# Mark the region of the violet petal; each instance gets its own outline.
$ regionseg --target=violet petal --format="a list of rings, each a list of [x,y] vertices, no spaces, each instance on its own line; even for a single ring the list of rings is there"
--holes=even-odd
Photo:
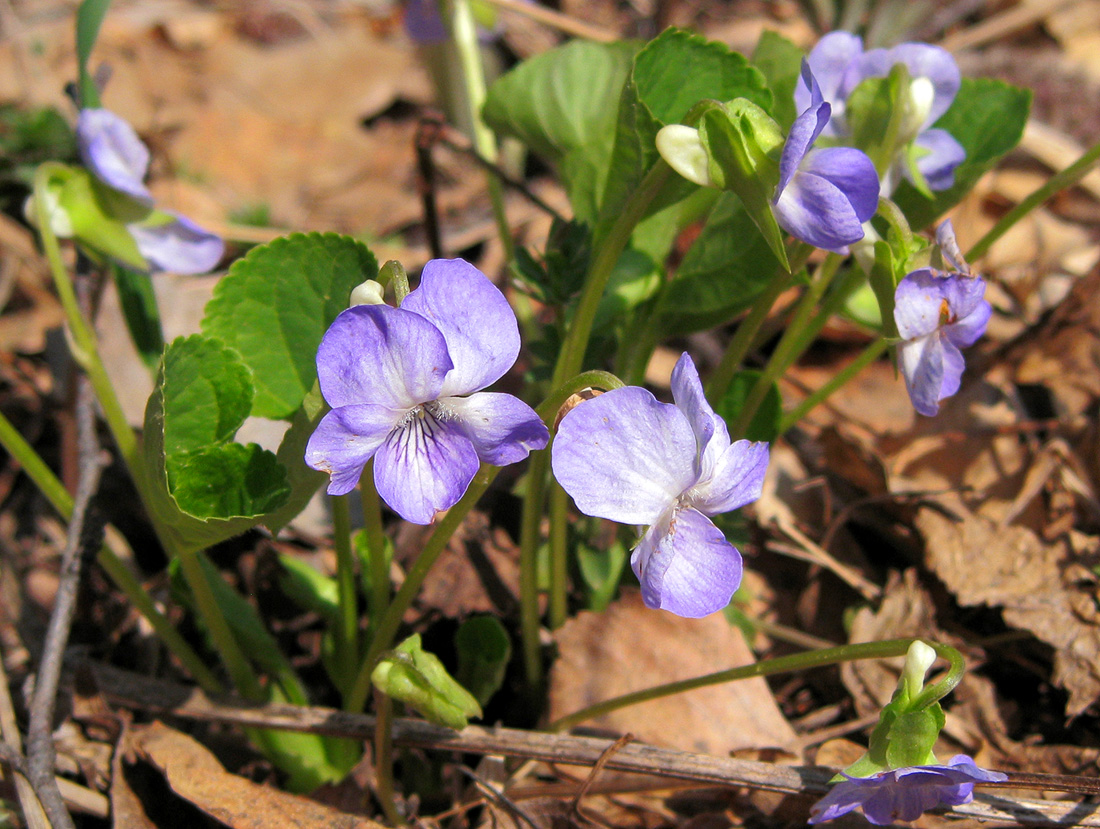
[[[77,119],[76,132],[79,151],[83,162],[89,170],[107,185],[128,195],[142,203],[151,206],[153,202],[152,196],[143,183],[149,164],[149,152],[129,123],[108,109],[82,109]]]
[[[354,489],[365,464],[375,453],[405,413],[370,404],[353,404],[334,409],[324,416],[311,436],[306,446],[305,461],[312,468],[329,473],[331,477],[327,492],[332,495],[342,495]]]
[[[468,394],[486,387],[501,377],[514,364],[519,352],[520,340],[516,317],[504,295],[475,267],[462,259],[446,260],[436,259],[427,263],[422,272],[420,286],[402,302],[401,310],[417,314],[431,322],[443,335],[454,368],[446,377],[438,396],[448,397]]]
[[[549,440],[548,428],[529,405],[509,394],[481,392],[465,398],[442,398],[436,405],[453,419],[453,423],[471,442],[481,461],[500,466],[518,462],[526,458],[531,450],[545,448]]]
[[[175,220],[169,223],[153,225],[131,224],[128,228],[136,243],[141,254],[155,271],[166,271],[181,274],[199,274],[208,272],[216,266],[224,254],[225,246],[221,237],[205,230],[185,217],[171,213]]]

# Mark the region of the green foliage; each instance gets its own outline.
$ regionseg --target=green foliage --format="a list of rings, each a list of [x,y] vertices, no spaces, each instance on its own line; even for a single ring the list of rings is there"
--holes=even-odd
[[[366,246],[352,238],[331,233],[291,234],[250,251],[244,258],[235,262],[216,288],[202,322],[203,333],[218,338],[236,350],[253,373],[256,393],[251,414],[279,420],[292,417],[316,382],[315,355],[323,335],[336,316],[347,307],[352,287],[377,276],[378,262]]]
[[[801,63],[804,57],[803,51],[791,41],[774,31],[764,30],[752,55],[751,62],[765,77],[773,98],[771,113],[784,131],[788,131],[797,115],[794,99],[794,93],[801,70]]]
[[[580,574],[588,590],[588,609],[598,612],[606,609],[616,595],[629,554],[625,545],[616,539],[607,550],[597,550],[582,541],[576,542],[575,547]]]
[[[755,441],[774,441],[779,433],[779,425],[782,418],[782,399],[776,384],[772,383],[743,435],[732,435],[733,439],[744,438]],[[734,376],[724,396],[715,404],[715,411],[729,424],[737,419],[752,388],[763,373],[755,370],[742,370]]]
[[[100,106],[99,93],[88,67],[89,59],[97,38],[99,30],[110,4],[110,0],[83,0],[77,12],[76,25],[76,47],[79,78],[80,104],[82,108],[95,108]]]
[[[142,360],[151,370],[155,370],[165,346],[158,305],[150,275],[112,264],[110,270],[119,298],[122,313],[133,342]]]
[[[617,105],[633,59],[640,46],[632,42],[601,44],[583,41],[574,41],[525,61],[491,85],[482,114],[487,124],[499,133],[516,137],[536,153],[557,167],[578,221],[590,221],[595,218],[606,180],[616,125]]]
[[[458,657],[457,682],[468,691],[483,707],[502,686],[507,666],[511,656],[511,643],[505,628],[495,616],[474,616],[464,621],[455,634],[455,644]]]
[[[418,711],[430,722],[458,730],[465,728],[470,717],[480,717],[482,712],[476,699],[449,675],[438,657],[423,650],[419,634],[414,634],[381,659],[372,673],[372,681],[377,688],[389,696],[406,704]]]
[[[157,383],[146,409],[144,459],[151,495],[150,507],[172,535],[176,551],[199,549],[250,529],[263,515],[284,504],[290,493],[285,470],[272,454],[253,444],[243,446],[231,440],[249,412],[253,393],[251,374],[236,352],[214,339],[195,335],[175,340],[167,349],[158,372]]]

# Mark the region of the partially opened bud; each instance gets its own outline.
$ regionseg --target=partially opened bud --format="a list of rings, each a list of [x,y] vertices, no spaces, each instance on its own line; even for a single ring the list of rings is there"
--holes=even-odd
[[[378,305],[385,304],[383,293],[383,286],[378,282],[374,280],[368,279],[353,289],[350,296],[349,307],[359,305]]]
[[[657,149],[661,156],[672,169],[686,179],[703,187],[714,187],[718,186],[711,177],[709,170],[710,162],[709,157],[700,137],[699,130],[685,125],[676,124],[664,127],[657,134],[655,141]]]

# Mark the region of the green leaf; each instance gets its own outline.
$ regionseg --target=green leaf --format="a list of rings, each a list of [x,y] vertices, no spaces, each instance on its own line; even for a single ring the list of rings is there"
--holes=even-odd
[[[122,313],[132,340],[142,360],[150,369],[155,370],[165,346],[158,306],[150,275],[116,265],[112,265],[111,272],[118,294]]]
[[[577,219],[587,221],[594,218],[605,183],[615,132],[617,105],[633,59],[639,48],[638,44],[627,41],[605,44],[582,41],[573,42],[527,60],[494,82],[489,89],[482,115],[487,124],[500,134],[514,136],[550,163],[557,165]]]
[[[771,113],[785,132],[789,130],[797,115],[794,93],[801,70],[801,61],[805,56],[802,50],[788,39],[773,31],[765,30],[762,34],[752,55],[751,62],[765,77],[773,99]]]
[[[323,574],[306,562],[290,554],[278,553],[278,559],[282,569],[278,576],[279,587],[298,607],[318,613],[324,617],[331,626],[339,620],[339,605],[338,586],[335,579]]]
[[[994,166],[999,159],[1018,144],[1030,111],[1031,92],[997,80],[964,78],[960,90],[951,107],[934,125],[954,136],[966,150],[967,158],[955,171],[955,183],[951,188],[934,194],[934,200],[924,197],[908,182],[901,182],[893,198],[905,214],[914,230],[924,228],[961,200],[973,187],[978,178]]]
[[[85,108],[95,108],[100,106],[98,90],[87,65],[101,25],[110,4],[110,0],[83,0],[77,12],[76,25],[76,46],[78,65],[80,92],[80,107]]]
[[[455,634],[455,643],[458,659],[457,681],[472,694],[481,706],[486,705],[503,684],[505,673],[512,651],[508,634],[499,620],[492,616],[475,616],[464,621]]]
[[[251,250],[243,259],[236,261],[218,284],[205,312],[201,330],[235,348],[253,373],[256,393],[251,414],[274,419],[289,418],[296,412],[316,380],[315,354],[325,332],[339,313],[347,308],[352,287],[377,276],[378,263],[367,247],[353,238],[326,232],[290,235]]]
[[[286,481],[286,470],[272,453],[255,444],[228,443],[178,455],[167,457],[167,477],[170,490],[179,508],[189,515],[202,519],[221,519],[239,516],[262,516],[286,503],[291,491]]]
[[[372,674],[372,682],[379,690],[417,710],[431,722],[458,730],[466,727],[469,717],[481,717],[481,709],[476,699],[449,675],[438,658],[422,649],[420,635],[415,633],[381,659]]]
[[[745,431],[744,438],[755,441],[774,441],[779,433],[779,424],[782,418],[782,400],[776,383],[772,384]],[[722,399],[715,406],[715,410],[728,424],[734,421],[740,413],[746,398],[763,372],[753,370],[743,370],[736,374]]]
[[[665,311],[670,327],[682,333],[705,329],[730,318],[748,306],[779,272],[781,265],[735,193],[722,193],[701,232],[687,253],[677,272],[668,297]]]
[[[678,29],[668,29],[648,44],[637,54],[619,104],[614,146],[596,236],[614,221],[647,172],[659,159],[655,144],[656,133],[664,126],[682,122],[695,106],[705,100],[728,101],[743,97],[767,109],[771,104],[771,96],[763,76],[741,55],[723,44]],[[650,211],[655,212],[693,192],[693,188],[676,176],[672,176],[665,192],[655,199]]]
[[[588,609],[598,612],[607,608],[617,591],[628,556],[627,550],[621,541],[615,540],[606,551],[592,549],[583,542],[576,544],[576,554],[581,576],[589,590]]]
[[[168,535],[172,552],[200,549],[246,531],[257,523],[257,519],[285,502],[290,493],[285,470],[272,454],[254,445],[245,446],[230,442],[248,411],[252,390],[248,372],[236,353],[219,342],[200,335],[176,339],[165,352],[145,414],[144,471],[151,496],[149,506]]]

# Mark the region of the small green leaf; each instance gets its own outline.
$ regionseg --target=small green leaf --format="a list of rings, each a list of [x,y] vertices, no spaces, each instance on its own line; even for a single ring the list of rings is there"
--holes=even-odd
[[[375,278],[379,269],[375,258],[365,245],[348,236],[312,233],[287,236],[251,250],[243,259],[236,261],[218,284],[206,309],[201,328],[205,334],[218,338],[236,350],[253,373],[256,391],[252,415],[277,419],[293,416],[316,381],[315,353],[325,332],[339,313],[348,307],[350,291],[365,280]]]
[[[110,4],[110,0],[83,0],[77,12],[76,25],[76,45],[80,92],[80,107],[85,108],[96,108],[100,106],[99,94],[92,76],[88,69],[88,64],[92,50],[97,39],[100,27]]]
[[[606,551],[593,549],[582,542],[576,545],[577,560],[581,575],[589,591],[588,609],[597,612],[606,609],[616,594],[628,556],[627,550],[621,541],[615,540]]]
[[[512,650],[508,634],[499,620],[492,616],[475,616],[464,621],[455,634],[455,643],[458,659],[457,682],[470,692],[480,705],[484,706],[501,687]]]
[[[595,217],[606,179],[615,132],[618,102],[634,56],[639,48],[638,44],[627,41],[604,44],[582,41],[575,41],[525,61],[491,85],[483,111],[483,118],[498,134],[515,136],[544,159],[557,166],[577,219],[588,222]]]
[[[189,515],[202,519],[221,519],[239,516],[262,516],[284,504],[292,491],[286,483],[286,471],[272,453],[255,444],[228,443],[168,457],[167,466],[169,488],[180,509]]]
[[[282,570],[278,576],[279,587],[298,607],[322,614],[330,624],[334,624],[339,617],[339,605],[338,586],[335,579],[325,575],[306,562],[289,554],[279,553],[278,557]]]
[[[148,210],[124,195],[102,185],[86,170],[74,168],[61,168],[52,177],[50,188],[56,195],[59,207],[69,216],[74,238],[95,254],[108,258],[139,271],[148,271],[149,267],[126,225],[147,214]]]
[[[736,439],[741,437],[755,441],[774,441],[779,433],[779,424],[782,418],[782,400],[776,383],[772,384],[742,436],[732,436]],[[762,373],[755,370],[742,370],[734,376],[724,396],[715,406],[715,411],[728,423],[733,422],[739,415],[748,395]]]
[[[1003,156],[1018,144],[1029,114],[1032,92],[996,80],[964,78],[960,90],[951,107],[933,126],[948,131],[963,147],[967,154],[966,159],[955,171],[955,183],[951,188],[935,193],[931,200],[922,196],[907,181],[900,184],[893,198],[905,214],[914,230],[924,228],[961,200],[972,189],[975,182]]]
[[[204,449],[209,446],[231,440],[250,412],[254,391],[250,372],[238,355],[219,341],[198,335],[174,341],[163,357],[164,433],[164,451],[170,456]]]
[[[120,306],[132,340],[142,360],[150,369],[155,370],[165,346],[158,306],[150,275],[112,264],[111,272],[119,298]]]
[[[702,230],[688,251],[675,276],[666,304],[666,314],[669,328],[681,333],[705,329],[729,319],[748,306],[780,271],[780,264],[768,244],[736,195],[728,192],[720,196]]]
[[[431,722],[458,730],[466,727],[469,717],[481,717],[481,709],[476,699],[449,675],[437,657],[423,650],[419,634],[414,634],[381,659],[372,674],[372,681],[383,693],[408,705],[418,711]]]
[[[804,57],[803,51],[791,41],[774,31],[764,30],[752,55],[751,62],[765,77],[773,99],[771,112],[785,132],[789,130],[797,115],[794,94],[801,69],[801,62]]]

